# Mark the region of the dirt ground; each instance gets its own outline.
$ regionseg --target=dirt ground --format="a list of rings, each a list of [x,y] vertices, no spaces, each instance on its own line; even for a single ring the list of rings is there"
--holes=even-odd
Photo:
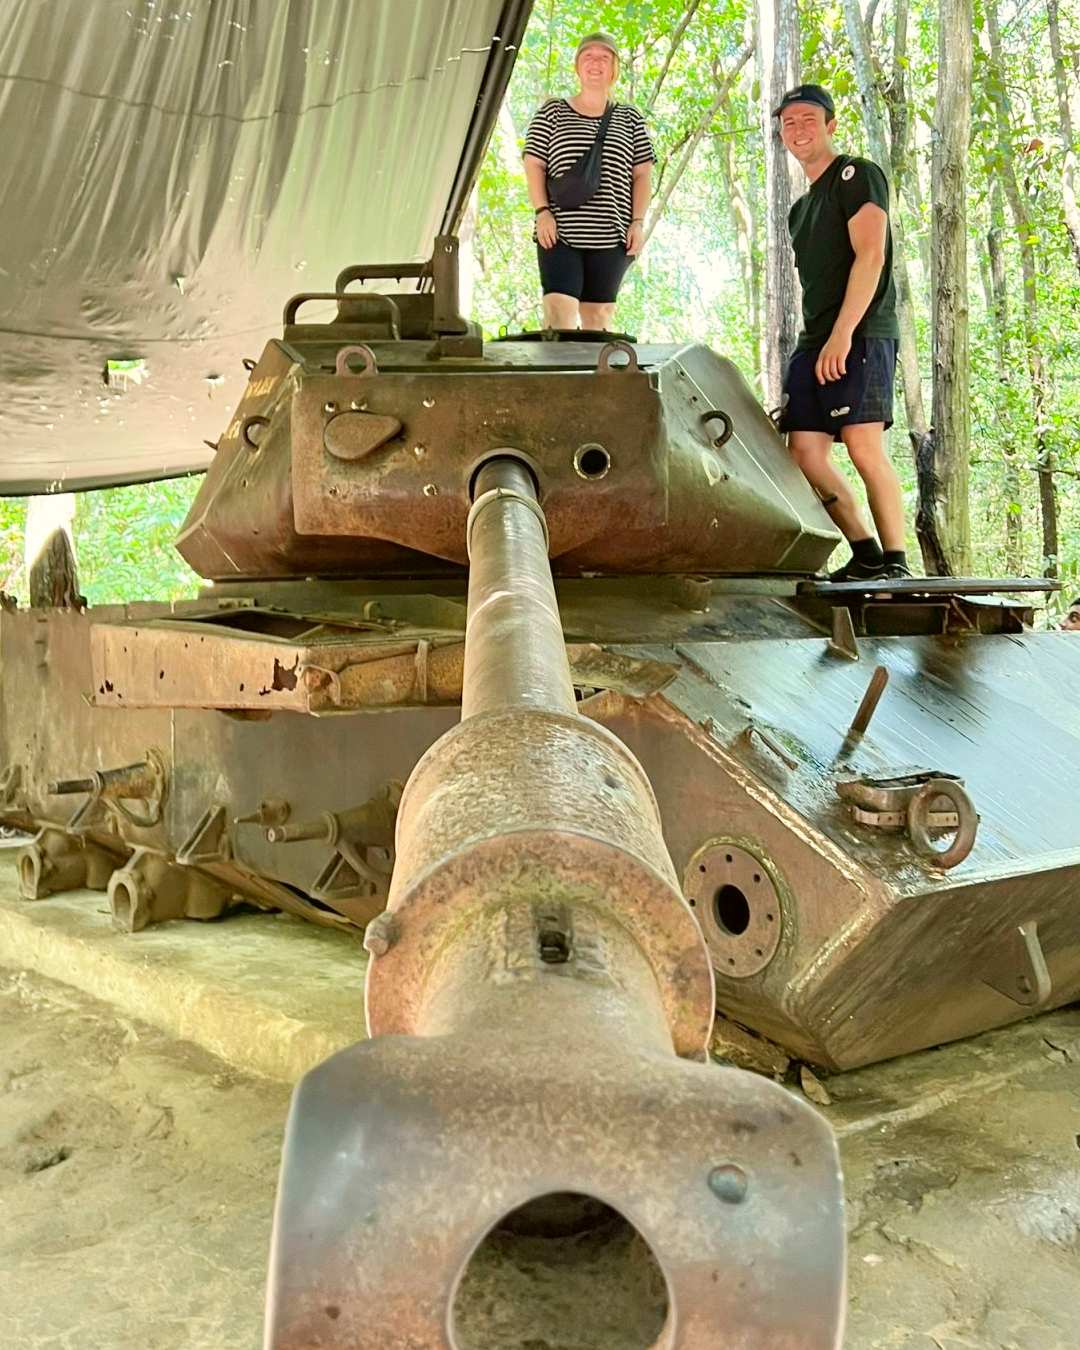
[[[25,973],[0,970],[0,1346],[32,1350],[185,1350],[259,1346],[264,1271],[281,1132],[289,1094],[285,1087],[239,1074],[215,1058],[68,988]],[[853,1350],[1070,1350],[1080,1346],[1080,1008],[964,1043],[828,1081],[834,1104],[824,1109],[840,1135],[848,1194],[850,1306],[846,1346]],[[567,1350],[596,1341],[584,1336],[557,1341],[529,1338],[533,1350]]]
[[[1073,1008],[968,1041],[829,1080],[834,1105],[826,1110],[840,1138],[848,1212],[850,1297],[847,1346],[854,1350],[1071,1350],[1080,1347],[1080,1009]]]
[[[259,1343],[264,1273],[281,1133],[290,1091],[281,1085],[240,1077],[217,1059],[146,1026],[118,1018],[111,1008],[59,984],[2,971],[0,988],[0,1345],[29,1350],[175,1350],[198,1347],[248,1350]]]

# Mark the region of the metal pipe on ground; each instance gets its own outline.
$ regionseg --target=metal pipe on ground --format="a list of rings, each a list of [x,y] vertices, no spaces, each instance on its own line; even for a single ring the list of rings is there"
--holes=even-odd
[[[470,576],[462,721],[421,757],[404,791],[397,820],[397,858],[386,912],[373,922],[366,993],[370,1041],[342,1052],[308,1075],[297,1089],[287,1132],[272,1247],[265,1345],[280,1350],[309,1346],[423,1350],[499,1350],[537,1340],[551,1346],[619,1345],[624,1350],[697,1350],[718,1345],[837,1347],[843,1322],[843,1225],[839,1162],[830,1129],[814,1109],[769,1081],[706,1062],[713,1011],[713,975],[703,939],[678,887],[648,779],[622,741],[577,713],[547,555],[546,528],[530,473],[509,454],[480,470],[469,524]]]

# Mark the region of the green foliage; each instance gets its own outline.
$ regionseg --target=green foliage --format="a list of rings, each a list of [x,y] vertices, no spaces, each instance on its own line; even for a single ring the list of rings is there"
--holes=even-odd
[[[1023,346],[1019,240],[1008,229],[1004,240],[1010,309],[1007,372],[998,369],[1000,335],[980,273],[985,273],[991,187],[1003,168],[997,141],[995,101],[1007,87],[1013,115],[1011,152],[1028,206],[1039,262],[1040,329],[1036,336],[1051,386],[1045,427],[1057,464],[1061,575],[1072,585],[1080,576],[1080,286],[1064,223],[1060,182],[1060,139],[1044,7],[1011,6],[1001,11],[1006,70],[998,76],[976,37],[969,181],[973,547],[979,571],[1002,573],[1006,563],[1006,521],[1022,522],[1022,570],[1042,572],[1031,392]],[[701,0],[656,92],[675,32],[692,0],[645,0],[584,6],[579,0],[538,0],[478,187],[476,312],[488,331],[540,326],[540,297],[520,149],[528,119],[544,97],[574,92],[572,55],[579,36],[597,26],[612,31],[625,55],[617,96],[646,111],[659,157],[654,183],[659,190],[715,95],[717,74],[727,70],[752,29],[755,10],[748,0]],[[732,358],[756,386],[760,337],[740,270],[738,244],[719,157],[733,141],[735,172],[754,216],[753,265],[761,268],[765,206],[759,75],[750,61],[721,111],[714,116],[620,296],[617,324],[642,338],[704,341]],[[930,175],[938,40],[936,3],[910,0],[906,57],[899,63],[915,139],[912,179],[902,201],[925,399],[931,394]],[[828,0],[819,6],[800,5],[802,78],[826,84],[838,102],[838,145],[866,154],[866,139],[841,2]],[[884,92],[894,70],[895,0],[881,0],[874,19],[872,45],[879,87]],[[917,495],[901,405],[891,445],[913,522]],[[1063,42],[1071,53],[1080,48],[1080,16],[1075,5],[1062,6]],[[1007,460],[1019,467],[1019,492],[1007,486]],[[976,11],[976,34],[985,28],[983,0]]]
[[[195,477],[81,493],[77,496],[73,532],[81,591],[91,604],[170,600],[193,596],[202,583],[173,548],[174,540],[203,479]],[[29,590],[23,562],[26,499],[0,498],[0,589],[27,603]]]
[[[0,591],[11,594],[25,593],[23,561],[23,543],[26,508],[23,500],[10,498],[0,498]]]
[[[77,500],[74,534],[81,589],[91,604],[152,600],[170,600],[194,595],[201,582],[172,546],[178,530],[203,479],[195,477],[82,493]]]

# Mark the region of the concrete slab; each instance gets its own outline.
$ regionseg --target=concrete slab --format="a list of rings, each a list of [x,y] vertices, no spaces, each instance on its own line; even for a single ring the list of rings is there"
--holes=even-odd
[[[872,1350],[1073,1350],[1080,1345],[1080,1008],[1074,1007],[964,1042],[827,1080],[833,1103],[825,1112],[839,1135],[847,1201],[849,1244],[849,1346]]]
[[[0,966],[26,970],[71,985],[182,1040],[193,1043],[246,1072],[290,1083],[333,1052],[364,1037],[363,984],[367,956],[358,937],[322,929],[284,914],[238,913],[213,922],[175,921],[130,934],[114,930],[103,894],[90,891],[71,892],[39,901],[24,901],[18,895],[13,848],[0,849]]]
[[[290,1090],[282,1084],[244,1076],[206,1053],[67,987],[27,974],[0,971],[0,1345],[15,1350],[255,1350],[260,1344],[262,1297],[281,1132]]]
[[[177,923],[132,936],[113,933],[100,896],[92,893],[29,904],[15,899],[13,873],[0,867],[0,968],[0,1001],[0,1345],[29,1350],[253,1350],[259,1344],[263,1282],[281,1135],[289,1094],[283,1083],[361,1033],[362,948],[347,939],[271,916],[242,916],[212,925]],[[848,1207],[850,1297],[846,1350],[1077,1350],[1080,1340],[1080,1007],[951,1046],[824,1081],[832,1101],[824,1110],[840,1136]],[[580,1329],[527,1341],[546,1350],[574,1350],[599,1344]],[[497,1341],[470,1350],[515,1350]],[[101,993],[104,1003],[69,985]]]

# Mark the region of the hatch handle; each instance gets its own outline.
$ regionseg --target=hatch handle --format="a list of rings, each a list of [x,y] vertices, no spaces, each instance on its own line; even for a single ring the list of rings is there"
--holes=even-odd
[[[596,374],[608,374],[618,371],[625,371],[635,373],[639,370],[639,365],[636,352],[631,344],[622,340],[608,342],[601,348],[597,358]],[[627,362],[625,366],[611,366],[611,358],[619,352],[627,356]]]
[[[359,375],[364,376],[373,376],[378,374],[377,360],[374,351],[367,344],[353,344],[340,348],[337,354],[335,365],[335,372],[337,376]],[[355,358],[362,358],[364,362],[364,370],[360,372],[355,371],[349,363]]]

